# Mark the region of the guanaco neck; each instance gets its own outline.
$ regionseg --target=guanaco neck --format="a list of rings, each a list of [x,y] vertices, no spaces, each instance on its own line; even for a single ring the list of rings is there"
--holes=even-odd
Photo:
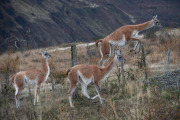
[[[43,58],[42,59],[42,71],[46,73],[50,70],[49,69],[48,60]]]
[[[153,20],[149,20],[151,21],[148,21],[144,23],[136,25],[135,26],[138,31],[142,31],[150,28],[153,27]]]
[[[117,63],[118,62],[116,58],[115,57],[114,55],[114,59],[104,68],[105,74],[109,74],[112,70],[113,68]]]

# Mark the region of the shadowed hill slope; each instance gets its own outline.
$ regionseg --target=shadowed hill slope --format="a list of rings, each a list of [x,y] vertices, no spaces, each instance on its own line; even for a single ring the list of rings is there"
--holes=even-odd
[[[63,43],[67,42],[88,41],[102,37],[106,36],[119,27],[126,24],[135,24],[146,21],[151,19],[153,15],[158,14],[160,19],[165,26],[178,26],[179,24],[180,16],[177,14],[180,13],[180,9],[178,9],[178,0],[158,0],[160,1],[150,0],[146,1],[140,0],[129,0],[125,1],[121,0],[114,0],[110,1],[106,0],[75,0],[77,1],[69,0],[30,0],[1,0],[0,5],[0,51],[3,51],[7,49],[9,44],[14,45],[14,41],[17,40],[17,46],[20,47],[26,46],[27,43],[19,41],[27,40],[28,44],[31,48],[43,47],[51,45],[52,46]],[[27,30],[29,30],[30,34],[26,34]]]

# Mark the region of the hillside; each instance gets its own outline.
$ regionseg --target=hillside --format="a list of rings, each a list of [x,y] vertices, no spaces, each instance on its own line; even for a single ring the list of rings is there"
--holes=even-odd
[[[15,39],[19,48],[26,46],[33,48],[59,45],[57,44],[65,43],[81,41],[85,42],[104,37],[119,27],[126,24],[137,24],[151,19],[153,15],[157,14],[163,25],[164,26],[178,27],[180,23],[180,10],[178,6],[180,2],[177,0],[149,0],[145,1],[141,0],[110,0],[112,1],[104,0],[51,0],[1,0],[0,3],[0,52],[7,50],[9,44],[11,46],[14,46]]]

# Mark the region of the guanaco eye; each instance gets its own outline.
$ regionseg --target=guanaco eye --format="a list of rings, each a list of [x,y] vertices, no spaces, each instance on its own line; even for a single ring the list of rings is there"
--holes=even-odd
[[[119,56],[119,59],[123,58],[121,57],[123,56]]]
[[[49,54],[45,53],[44,55],[47,56]]]
[[[159,21],[155,21],[156,24],[161,23]]]

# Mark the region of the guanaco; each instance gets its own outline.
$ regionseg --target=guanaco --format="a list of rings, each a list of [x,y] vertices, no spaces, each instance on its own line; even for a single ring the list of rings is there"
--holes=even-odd
[[[30,85],[36,85],[35,91],[34,104],[35,105],[39,98],[38,95],[40,91],[40,87],[41,83],[42,83],[47,80],[48,76],[49,76],[50,70],[48,62],[48,58],[52,56],[47,52],[47,48],[45,52],[44,52],[40,50],[40,51],[42,55],[42,68],[39,70],[35,69],[23,71],[21,71],[15,74],[11,77],[12,82],[14,85],[16,91],[15,92],[16,107],[19,108],[20,106],[20,101],[19,101],[22,90],[23,90],[26,83]]]
[[[126,43],[131,42],[131,41],[136,43],[133,49],[130,50],[130,52],[135,51],[138,45],[138,51],[134,54],[139,53],[141,44],[138,33],[142,31],[150,28],[154,26],[159,26],[160,28],[161,24],[160,22],[157,18],[157,14],[156,16],[154,16],[152,20],[145,22],[141,24],[133,25],[126,25],[119,28],[109,35],[104,38],[105,39],[100,39],[95,42],[96,46],[98,47],[99,42],[100,44],[99,49],[101,56],[101,58],[99,62],[98,61],[99,66],[104,66],[104,65],[108,60],[114,53],[114,46],[118,46],[118,47],[126,45]]]
[[[122,56],[120,50],[119,50],[115,52],[115,54],[114,59],[105,67],[98,67],[97,65],[93,65],[83,64],[77,65],[67,70],[66,74],[70,82],[70,87],[68,92],[69,98],[69,102],[71,107],[75,107],[74,106],[72,102],[72,96],[78,84],[80,83],[82,88],[82,93],[89,99],[93,100],[97,97],[101,98],[100,99],[100,102],[103,106],[103,103],[101,95],[101,83],[108,77],[110,72],[111,72],[113,68],[119,61],[124,63],[126,61]],[[90,83],[94,84],[95,89],[96,89],[98,95],[95,96],[91,98],[88,94],[87,91],[87,87]]]

